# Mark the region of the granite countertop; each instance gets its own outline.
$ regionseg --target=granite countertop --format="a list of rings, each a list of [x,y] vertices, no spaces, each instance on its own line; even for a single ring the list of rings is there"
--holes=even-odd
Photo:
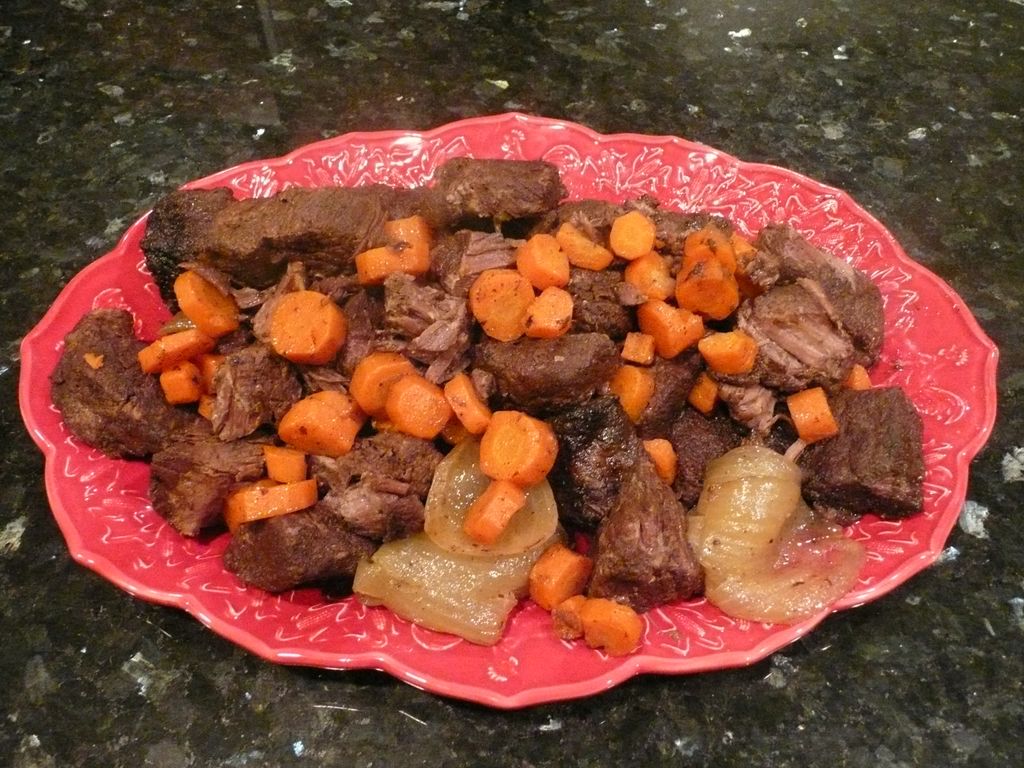
[[[1024,745],[1024,534],[1017,518],[1024,496],[1024,254],[1024,85],[1024,1],[904,3],[867,0],[755,3],[410,2],[331,0],[148,3],[135,0],[4,1],[0,14],[0,182],[6,204],[0,224],[0,456],[4,479],[0,486],[0,752],[12,766],[511,766],[616,765],[787,766],[1000,766],[1018,764]],[[971,470],[966,511],[939,562],[877,602],[830,618],[808,636],[751,667],[685,677],[644,676],[587,699],[506,713],[427,694],[375,672],[332,672],[271,665],[230,644],[184,613],[137,600],[72,561],[46,501],[41,456],[21,425],[16,399],[20,342],[72,275],[112,246],[121,232],[160,196],[191,179],[244,160],[277,155],[307,142],[352,130],[434,127],[452,119],[513,110],[573,120],[599,131],[681,135],[746,159],[779,164],[847,190],[891,230],[911,256],[951,283],[1001,350],[998,422]]]

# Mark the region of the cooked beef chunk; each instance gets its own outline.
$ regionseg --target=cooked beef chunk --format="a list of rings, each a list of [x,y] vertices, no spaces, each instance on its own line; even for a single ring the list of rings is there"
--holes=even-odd
[[[340,458],[313,457],[313,472],[329,489],[321,503],[326,506],[354,532],[378,541],[404,537],[422,531],[424,520],[423,504],[442,456],[431,442],[394,432],[382,432],[358,441],[350,453]]]
[[[270,592],[281,592],[306,584],[328,584],[350,581],[361,558],[370,556],[377,546],[373,541],[352,532],[341,518],[335,515],[330,506],[321,502],[312,508],[243,525],[234,534],[224,554],[224,565],[243,581]]]
[[[113,457],[145,456],[159,450],[177,434],[198,421],[199,417],[187,410],[170,406],[164,397],[157,378],[140,371],[137,354],[146,344],[134,338],[132,314],[121,309],[96,309],[84,316],[65,339],[63,353],[51,377],[53,402],[61,412],[65,424],[75,436]],[[95,355],[96,369],[87,362],[86,355]]]
[[[216,392],[211,421],[214,432],[224,441],[235,440],[250,434],[262,425],[276,423],[293,404],[302,397],[302,386],[297,376],[288,363],[263,344],[255,344],[227,356],[217,372],[214,382]]]
[[[391,490],[380,490],[372,480],[366,480],[339,492],[331,492],[320,502],[331,509],[332,513],[344,521],[352,532],[376,541],[388,541],[413,535],[423,530],[424,522],[424,505],[420,498],[408,493],[408,485],[392,482],[383,486]]]
[[[570,223],[593,241],[602,244],[607,244],[611,227],[615,219],[627,210],[621,205],[599,200],[578,200],[563,203],[542,218],[535,228],[535,232],[555,233],[563,223]]]
[[[854,362],[853,345],[845,332],[834,320],[828,302],[812,281],[802,280],[796,283],[776,287],[741,305],[737,315],[737,325],[757,342],[758,348],[754,369],[748,374],[720,377],[725,383],[756,384],[789,392],[816,385],[828,386],[841,382],[848,374]]]
[[[839,428],[838,436],[809,445],[798,461],[804,473],[803,494],[816,508],[834,519],[847,523],[867,513],[874,513],[887,518],[900,518],[920,512],[922,505],[922,484],[925,471],[922,448],[922,422],[906,394],[899,387],[877,387],[862,391],[842,390],[829,400]]]
[[[336,303],[341,305],[351,296],[360,290],[360,286],[357,275],[351,274],[341,275],[324,276],[313,279],[308,285],[308,289],[327,295]]]
[[[687,507],[692,507],[698,500],[703,486],[704,474],[707,463],[739,445],[745,434],[743,428],[723,414],[713,412],[711,416],[705,416],[691,407],[682,409],[668,437],[677,454],[677,475],[673,488],[680,501]]]
[[[557,168],[548,162],[464,158],[453,158],[439,167],[434,179],[434,188],[449,211],[451,220],[473,217],[506,220],[539,215],[555,207],[566,194]]]
[[[228,355],[246,348],[255,343],[256,339],[248,325],[243,324],[238,329],[218,338],[216,346],[216,352],[220,354]]]
[[[644,612],[655,606],[696,595],[703,589],[703,573],[689,545],[686,534],[686,512],[670,488],[658,475],[651,460],[642,451],[625,473],[615,504],[600,525],[595,544],[593,572],[588,590],[589,596],[612,599],[629,605],[638,612]]]
[[[292,187],[273,197],[244,200],[222,210],[215,216],[210,230],[209,251],[201,255],[201,259],[224,271],[241,284],[258,287],[270,285],[279,277],[288,261],[303,261],[312,272],[328,275],[351,271],[353,257],[358,252],[383,243],[383,225],[387,217],[387,205],[395,190],[376,185],[365,187],[312,189]]]
[[[635,325],[632,314],[621,302],[621,287],[625,285],[621,273],[609,270],[596,271],[587,269],[573,268],[571,272],[571,278],[566,288],[573,298],[573,309],[572,330],[576,333],[603,333],[616,340],[624,338],[626,334],[634,329]]]
[[[656,239],[661,245],[662,250],[677,255],[682,253],[685,237],[712,223],[727,234],[732,232],[732,224],[723,217],[703,212],[685,213],[662,209],[659,201],[649,195],[645,195],[626,204],[626,209],[640,210],[652,218],[656,226]]]
[[[341,457],[333,458],[313,456],[313,473],[334,492],[341,492],[365,480],[371,480],[377,487],[396,492],[400,489],[393,483],[398,483],[408,487],[406,492],[425,500],[436,468],[443,457],[432,442],[395,432],[381,432],[356,441],[352,451]]]
[[[718,386],[718,396],[727,406],[733,419],[760,435],[767,435],[777,420],[775,409],[777,401],[775,393],[771,390],[756,384],[744,385],[733,385],[721,382]]]
[[[173,283],[179,272],[179,265],[183,262],[194,260],[208,249],[212,222],[215,216],[234,202],[230,189],[220,188],[212,190],[178,190],[160,199],[155,205],[148,218],[146,232],[141,243],[147,266],[153,276],[163,298],[170,307],[177,307],[173,291]]]
[[[206,431],[197,428],[176,435],[174,441],[153,455],[151,465],[150,496],[154,509],[184,536],[197,536],[202,529],[220,522],[224,501],[230,491],[240,482],[256,480],[264,474],[264,461],[261,443],[245,440],[223,442]]]
[[[640,458],[643,448],[628,417],[615,397],[602,397],[566,410],[549,419],[558,439],[559,449],[551,476],[551,483],[562,520],[585,530],[593,530],[614,508],[627,474]]]
[[[653,395],[641,415],[637,428],[639,435],[645,439],[668,437],[681,410],[686,407],[689,393],[703,366],[700,354],[694,349],[670,360],[658,358],[650,369],[654,377],[655,385]]]
[[[517,248],[521,241],[510,239],[498,233],[461,230],[439,240],[431,252],[431,274],[449,294],[465,297],[477,275],[487,269],[515,266]]]
[[[442,383],[466,367],[468,361],[467,353],[471,345],[470,333],[471,321],[465,300],[451,295],[435,287],[418,282],[410,275],[395,272],[384,281],[384,327],[409,343],[405,351],[413,359],[428,365],[424,377],[435,383]]]
[[[387,218],[391,220],[405,218],[417,215],[424,217],[432,230],[436,231],[448,227],[450,223],[447,217],[447,207],[440,198],[438,191],[431,187],[422,186],[411,188],[392,188],[391,194],[386,197]]]
[[[809,278],[819,284],[835,311],[836,317],[851,338],[856,351],[856,362],[869,366],[876,361],[882,344],[884,328],[883,306],[880,292],[867,276],[842,259],[827,253],[813,246],[793,228],[784,224],[773,224],[762,228],[755,242],[758,252],[752,261],[755,270],[761,270],[769,274],[777,270],[779,283],[793,282],[801,278]]]
[[[355,366],[375,348],[376,329],[382,326],[384,311],[383,302],[365,290],[360,290],[344,303],[343,310],[348,322],[346,340],[339,356],[338,367],[346,377],[350,378]]]
[[[524,339],[508,343],[485,339],[476,346],[476,365],[494,375],[504,404],[531,412],[543,414],[585,401],[610,379],[620,363],[616,345],[604,334],[569,334],[552,340]]]

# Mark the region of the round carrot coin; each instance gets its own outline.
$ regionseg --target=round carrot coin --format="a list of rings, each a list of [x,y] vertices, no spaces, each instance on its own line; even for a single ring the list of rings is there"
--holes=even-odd
[[[330,362],[336,355],[344,343],[347,332],[347,322],[343,312],[327,295],[314,291],[305,290],[288,293],[279,299],[272,313],[270,329],[270,345],[281,356],[295,363],[321,365]]]

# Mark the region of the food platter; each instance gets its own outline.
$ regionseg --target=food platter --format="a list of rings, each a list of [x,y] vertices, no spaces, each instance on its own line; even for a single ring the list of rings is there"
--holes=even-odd
[[[67,285],[43,318],[23,341],[19,400],[26,425],[45,456],[45,481],[51,507],[74,558],[136,597],[186,610],[215,632],[269,661],[331,669],[375,668],[429,691],[505,709],[596,694],[640,673],[691,674],[753,663],[811,631],[829,612],[790,627],[733,620],[701,600],[668,605],[648,612],[642,649],[634,655],[617,659],[553,637],[548,614],[529,602],[516,609],[500,644],[487,648],[411,625],[383,608],[367,608],[353,598],[332,601],[313,588],[273,596],[240,583],[220,562],[228,534],[186,540],[154,513],[146,496],[149,472],[146,463],[112,460],[70,436],[51,400],[48,379],[60,355],[63,337],[86,311],[99,306],[131,309],[139,335],[150,338],[169,315],[145,267],[139,245],[147,224],[144,216],[128,229],[113,250],[88,266]],[[237,197],[270,196],[289,186],[357,185],[378,182],[410,187],[428,181],[439,164],[454,156],[543,159],[558,165],[570,196],[622,200],[649,193],[674,210],[704,209],[727,216],[748,236],[769,222],[788,221],[815,244],[854,263],[880,287],[885,302],[886,340],[872,381],[904,387],[924,421],[925,511],[912,519],[894,522],[868,516],[847,531],[865,545],[869,557],[855,588],[833,608],[840,611],[877,599],[936,560],[964,502],[970,462],[990,434],[995,416],[997,350],[947,283],[909,259],[887,230],[843,192],[779,167],[743,162],[717,150],[678,138],[632,134],[601,135],[573,123],[512,113],[464,120],[424,132],[396,131],[348,134],[303,147],[285,156],[242,164],[188,184],[191,188],[230,187]]]

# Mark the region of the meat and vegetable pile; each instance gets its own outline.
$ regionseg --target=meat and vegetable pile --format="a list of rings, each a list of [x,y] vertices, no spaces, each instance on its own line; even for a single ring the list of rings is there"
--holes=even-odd
[[[310,584],[348,591],[423,625],[485,644],[497,642],[509,613],[527,595],[553,616],[553,631],[620,655],[638,646],[647,609],[702,595],[736,618],[786,623],[820,612],[852,587],[864,553],[840,528],[869,513],[897,519],[921,511],[923,470],[921,420],[900,388],[872,387],[868,370],[878,357],[883,335],[882,301],[876,286],[846,262],[815,247],[788,225],[768,225],[750,242],[719,216],[665,210],[647,196],[620,204],[591,200],[567,201],[557,169],[545,162],[458,159],[443,164],[428,187],[290,188],[271,198],[235,200],[228,189],[176,191],[155,205],[142,246],[148,266],[174,315],[151,344],[135,339],[129,312],[95,309],[71,331],[52,379],[53,398],[71,432],[111,456],[150,459],[152,507],[185,537],[229,528],[224,564],[244,582],[275,593]]]

